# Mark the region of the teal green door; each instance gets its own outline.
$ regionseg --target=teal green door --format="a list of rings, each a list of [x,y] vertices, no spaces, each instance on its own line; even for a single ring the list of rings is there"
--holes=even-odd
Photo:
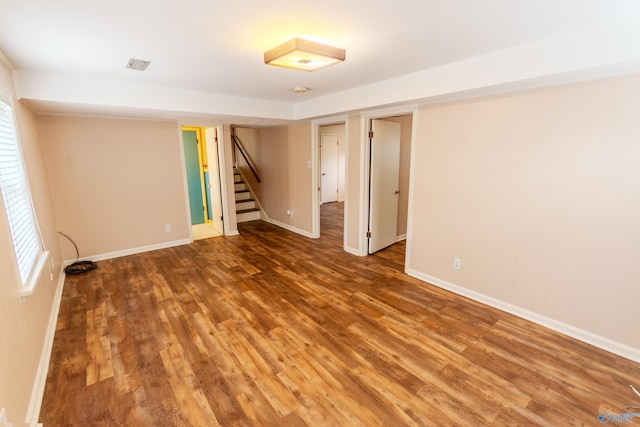
[[[204,215],[204,204],[202,194],[202,184],[200,174],[200,170],[199,153],[197,136],[195,131],[182,131],[183,137],[185,160],[191,218],[191,224],[200,224],[205,222]]]

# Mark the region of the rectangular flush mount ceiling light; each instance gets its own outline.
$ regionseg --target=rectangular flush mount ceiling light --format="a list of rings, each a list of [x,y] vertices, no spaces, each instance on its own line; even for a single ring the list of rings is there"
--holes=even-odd
[[[315,42],[299,38],[294,38],[281,45],[263,54],[265,64],[307,71],[312,71],[327,67],[336,64],[345,60],[345,50]]]

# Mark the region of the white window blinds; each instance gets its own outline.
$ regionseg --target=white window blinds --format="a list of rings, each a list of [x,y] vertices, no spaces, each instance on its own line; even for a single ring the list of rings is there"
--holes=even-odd
[[[7,216],[21,279],[23,286],[27,281],[41,250],[38,230],[35,222],[28,184],[14,122],[12,108],[0,99],[0,187]]]

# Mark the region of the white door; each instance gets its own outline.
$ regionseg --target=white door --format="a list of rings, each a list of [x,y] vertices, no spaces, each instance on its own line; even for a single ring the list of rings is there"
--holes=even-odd
[[[395,243],[397,239],[397,226],[399,182],[400,136],[401,125],[395,122],[373,119],[371,125],[373,136],[370,140],[370,180],[369,229],[370,233],[368,253],[371,254]]]
[[[338,199],[338,135],[321,135],[321,203],[336,202]]]

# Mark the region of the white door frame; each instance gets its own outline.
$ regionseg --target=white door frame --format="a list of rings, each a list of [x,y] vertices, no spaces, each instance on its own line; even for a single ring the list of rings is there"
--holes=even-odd
[[[316,120],[312,120],[311,133],[311,145],[312,190],[312,238],[320,238],[320,187],[319,185],[321,169],[320,160],[320,127],[328,125],[345,125],[345,148],[348,140],[348,116],[344,115],[340,115]],[[345,208],[345,213],[347,212],[348,196],[347,192],[348,170],[348,149],[345,149]],[[347,224],[344,220],[344,235],[343,248],[346,244],[347,232]]]
[[[358,255],[363,256],[368,256],[368,239],[366,235],[369,216],[369,184],[370,166],[369,162],[370,154],[369,133],[371,120],[401,115],[412,115],[412,128],[411,141],[412,153],[416,143],[417,105],[409,105],[369,111],[361,113],[361,127],[360,131],[361,139],[360,154],[360,191],[361,197],[359,201],[359,225],[358,229],[359,241]],[[409,191],[409,214],[411,211],[412,180],[410,178]],[[410,233],[409,233],[410,217],[408,219],[407,239],[409,239]],[[411,162],[411,175],[412,177],[414,168],[412,155]],[[409,246],[409,241],[407,240],[407,247]]]

